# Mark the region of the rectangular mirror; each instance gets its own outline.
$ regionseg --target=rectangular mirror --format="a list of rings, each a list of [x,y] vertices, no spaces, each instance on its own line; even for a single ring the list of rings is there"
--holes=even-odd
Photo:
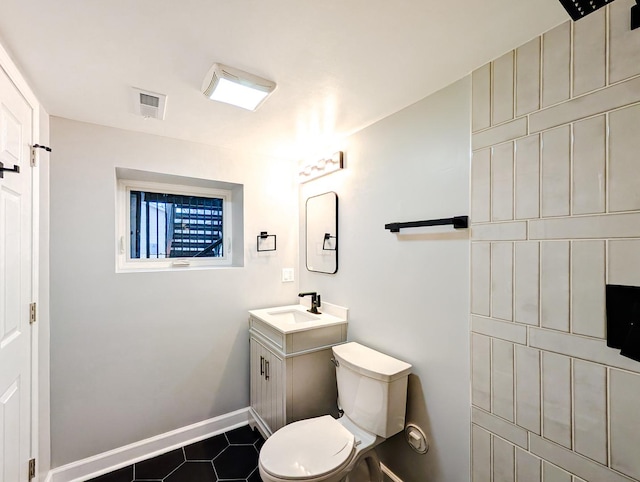
[[[305,215],[306,259],[306,266],[309,271],[334,274],[338,271],[338,197],[334,191],[307,198]]]

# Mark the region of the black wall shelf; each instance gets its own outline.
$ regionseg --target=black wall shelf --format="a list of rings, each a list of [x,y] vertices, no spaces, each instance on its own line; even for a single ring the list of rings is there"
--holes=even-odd
[[[468,216],[454,216],[456,217],[430,220],[407,222],[398,222],[385,224],[385,229],[387,229],[391,232],[399,232],[401,229],[434,226],[451,225],[456,229],[464,229],[468,228]]]

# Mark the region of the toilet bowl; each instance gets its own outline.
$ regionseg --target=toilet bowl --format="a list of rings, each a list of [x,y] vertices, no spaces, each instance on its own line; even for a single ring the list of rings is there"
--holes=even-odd
[[[269,437],[261,449],[258,465],[263,482],[382,482],[382,474],[375,447],[387,438],[404,429],[407,381],[411,365],[356,343],[348,343],[333,347],[339,398],[345,414],[337,420],[328,415],[297,421],[282,428]]]

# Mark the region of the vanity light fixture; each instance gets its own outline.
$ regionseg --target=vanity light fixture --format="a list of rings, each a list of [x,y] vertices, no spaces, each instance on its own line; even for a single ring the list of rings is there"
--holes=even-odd
[[[254,112],[276,88],[276,83],[249,73],[215,62],[206,75],[202,85],[202,91],[204,95],[214,100],[234,105]]]
[[[299,182],[304,183],[325,175],[335,172],[344,168],[344,155],[343,151],[338,151],[331,156],[330,158],[317,160],[313,163],[307,164],[303,166],[299,173]]]

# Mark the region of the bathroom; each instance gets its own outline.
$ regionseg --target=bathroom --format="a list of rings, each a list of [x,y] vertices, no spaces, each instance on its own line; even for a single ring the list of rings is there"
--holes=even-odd
[[[299,291],[317,291],[325,301],[349,308],[348,338],[412,364],[406,418],[426,431],[431,447],[426,455],[414,453],[400,433],[376,449],[392,480],[442,482],[517,480],[558,481],[640,480],[640,467],[632,455],[640,450],[640,434],[622,430],[640,422],[629,401],[640,395],[640,365],[603,346],[604,333],[604,300],[604,283],[640,286],[636,267],[640,258],[639,203],[631,155],[640,146],[624,125],[639,125],[640,32],[616,22],[635,2],[616,0],[610,7],[572,25],[559,4],[543,30],[523,32],[519,40],[475,64],[430,95],[331,144],[329,152],[344,151],[344,170],[301,184],[298,180],[298,161],[147,133],[45,114],[43,97],[38,142],[53,149],[40,155],[40,273],[38,369],[38,480],[73,480],[71,466],[98,455],[241,410],[249,405],[248,310],[296,303]],[[117,272],[115,259],[116,168],[242,184],[242,267],[144,272]],[[305,200],[332,190],[339,198],[339,270],[334,274],[309,272],[305,265]],[[545,178],[543,153],[531,168],[534,175],[519,176],[517,154],[555,132],[580,139],[579,128],[594,129],[606,125],[612,136],[608,141],[588,133],[589,143],[565,145],[553,137],[546,139],[567,161]],[[521,127],[517,121],[532,113],[596,92],[614,97],[598,97],[599,107],[559,124],[504,135],[499,126]],[[470,215],[470,231],[445,227],[389,232],[385,223],[456,216]],[[603,228],[577,227],[578,236],[539,223],[574,219],[607,219]],[[264,231],[277,236],[277,250],[258,253],[255,237]],[[0,43],[9,50],[13,29],[0,22]],[[595,154],[581,172],[574,156],[581,150]],[[294,268],[294,282],[282,282],[282,269]],[[555,44],[562,55],[544,56],[544,47]],[[488,68],[504,88],[492,91]],[[515,147],[516,155],[504,161],[504,146]],[[565,388],[554,397],[545,382]],[[518,95],[532,91],[543,94],[534,100]],[[632,87],[621,93],[612,89],[626,82]],[[538,399],[538,405],[519,405],[526,399]],[[585,61],[585,44],[595,53]],[[23,65],[14,45],[16,66]],[[494,158],[484,157],[495,144]],[[526,80],[541,79],[533,88]]]

